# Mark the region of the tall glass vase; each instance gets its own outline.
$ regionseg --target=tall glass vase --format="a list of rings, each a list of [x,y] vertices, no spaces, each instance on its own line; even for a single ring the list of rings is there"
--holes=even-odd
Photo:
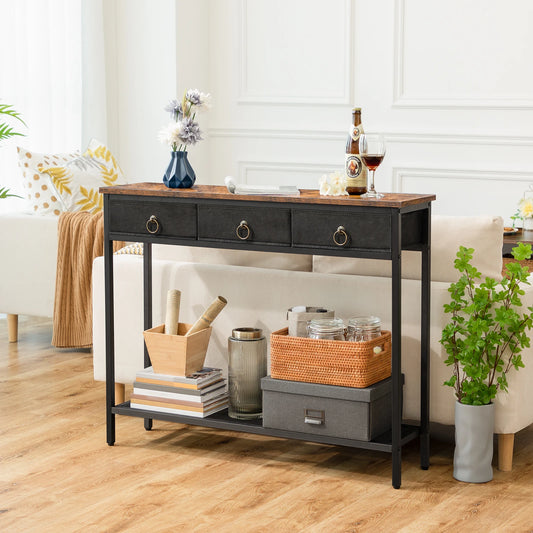
[[[249,419],[262,418],[262,399],[261,378],[267,376],[267,353],[266,339],[262,334],[262,330],[257,328],[237,328],[232,330],[232,335],[228,340],[229,363],[228,368],[228,387],[229,403],[228,414],[231,418],[242,419]]]
[[[533,229],[533,217],[525,217],[527,218],[523,218],[523,230],[528,231],[532,231]]]
[[[175,151],[171,153],[171,160],[165,173],[163,179],[163,183],[170,188],[188,188],[192,187],[196,179],[195,173],[191,165],[188,160],[188,153],[184,151]]]

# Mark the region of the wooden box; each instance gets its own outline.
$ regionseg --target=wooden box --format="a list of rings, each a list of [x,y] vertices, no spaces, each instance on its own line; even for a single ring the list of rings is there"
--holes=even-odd
[[[204,367],[204,363],[212,328],[210,327],[192,334],[188,337],[184,336],[193,324],[178,323],[178,335],[164,335],[164,325],[160,325],[143,332],[145,341],[153,369],[155,373],[179,376],[186,376],[200,370]]]

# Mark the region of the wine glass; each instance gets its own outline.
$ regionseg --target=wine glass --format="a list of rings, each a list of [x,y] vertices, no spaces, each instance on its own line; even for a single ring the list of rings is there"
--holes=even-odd
[[[382,198],[384,195],[375,191],[374,180],[375,171],[382,161],[386,153],[384,137],[380,134],[361,134],[359,141],[359,150],[361,159],[363,163],[372,173],[370,186],[367,193],[363,194],[362,197],[369,198]]]

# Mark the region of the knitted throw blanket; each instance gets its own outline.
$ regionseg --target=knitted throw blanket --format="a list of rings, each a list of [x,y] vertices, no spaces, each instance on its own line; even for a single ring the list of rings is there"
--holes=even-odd
[[[103,255],[103,219],[102,212],[94,214],[83,212],[65,212],[60,215],[58,225],[58,249],[54,308],[52,345],[61,348],[86,348],[92,346],[92,265],[94,258]],[[120,248],[124,243],[114,242],[114,249]]]

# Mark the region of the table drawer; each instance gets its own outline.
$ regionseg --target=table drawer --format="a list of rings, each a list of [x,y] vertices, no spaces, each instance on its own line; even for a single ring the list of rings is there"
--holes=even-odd
[[[191,204],[168,202],[146,199],[147,198],[137,200],[133,199],[111,198],[110,203],[111,211],[110,231],[127,234],[163,236],[196,239],[196,204]]]
[[[357,214],[342,212],[327,212],[316,210],[303,210],[293,212],[293,246],[301,246],[318,247],[339,249],[344,248],[384,249],[389,250],[391,246],[391,230],[390,217],[389,213],[377,214],[365,213]]]
[[[198,205],[198,240],[208,240],[232,242],[250,242],[260,244],[273,244],[291,246],[291,214],[290,209],[266,207],[203,205]]]

